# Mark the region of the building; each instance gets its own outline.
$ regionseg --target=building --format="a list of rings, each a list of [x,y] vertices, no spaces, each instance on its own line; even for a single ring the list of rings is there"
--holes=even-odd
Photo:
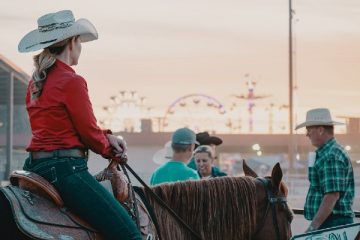
[[[14,64],[4,57],[5,56],[0,55],[0,180],[5,179],[12,170],[17,169],[21,167],[26,156],[25,147],[30,138],[31,133],[29,124],[27,119],[27,115],[25,105],[25,97],[27,84],[31,76],[29,76]]]

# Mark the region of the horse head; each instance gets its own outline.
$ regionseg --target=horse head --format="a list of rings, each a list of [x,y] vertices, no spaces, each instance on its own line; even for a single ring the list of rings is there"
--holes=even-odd
[[[262,240],[263,239],[269,239],[269,236],[277,236],[277,240],[284,239],[290,239],[291,235],[291,222],[293,218],[293,214],[288,205],[286,199],[288,192],[288,190],[285,184],[282,180],[283,175],[279,162],[274,166],[272,170],[271,176],[263,178],[259,178],[256,172],[255,172],[248,166],[244,159],[243,164],[243,169],[246,176],[250,176],[256,178],[256,189],[257,195],[256,199],[257,203],[256,228],[252,239]]]

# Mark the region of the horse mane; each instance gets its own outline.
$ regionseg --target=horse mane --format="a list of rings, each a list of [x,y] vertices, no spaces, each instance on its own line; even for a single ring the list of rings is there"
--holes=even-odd
[[[256,188],[253,177],[222,177],[205,180],[180,182],[160,185],[153,187],[152,190],[191,227],[204,239],[208,240],[231,239],[250,239],[255,229],[256,219]],[[160,228],[162,239],[167,240],[184,240],[193,239],[191,233],[178,223],[178,221],[171,216],[168,211],[159,205],[152,197],[148,195],[149,200],[154,209]]]

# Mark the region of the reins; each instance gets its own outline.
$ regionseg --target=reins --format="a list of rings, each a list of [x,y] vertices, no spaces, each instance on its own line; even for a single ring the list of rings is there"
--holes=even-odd
[[[178,222],[192,234],[195,239],[202,240],[201,236],[196,232],[179,216],[173,210],[145,183],[134,171],[126,162],[124,165],[133,175],[141,184],[145,189],[146,192],[150,194],[150,196],[154,198],[160,206],[164,207]],[[159,235],[160,237],[160,232]]]

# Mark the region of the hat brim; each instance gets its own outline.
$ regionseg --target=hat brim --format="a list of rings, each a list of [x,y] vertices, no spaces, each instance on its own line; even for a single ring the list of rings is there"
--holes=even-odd
[[[50,46],[61,41],[74,36],[80,36],[81,42],[87,42],[92,41],[98,39],[98,33],[95,27],[89,20],[85,19],[79,19],[71,26],[67,28],[61,28],[51,31],[43,33],[36,29],[30,32],[23,37],[20,42],[18,46],[18,52],[30,52],[39,50]]]
[[[327,126],[340,125],[344,125],[344,123],[333,121],[329,122],[315,121],[307,121],[305,122],[304,122],[300,124],[295,127],[295,130],[297,130],[304,127],[311,126]]]
[[[197,141],[201,143],[201,145],[208,145],[213,144],[217,146],[222,144],[223,143],[222,139],[218,138],[220,137],[211,136],[206,138],[201,139],[197,139],[199,140]]]
[[[171,147],[171,143],[170,141],[166,143],[164,147],[156,152],[153,156],[153,162],[160,165],[172,159],[172,154],[173,152]]]
[[[158,150],[153,156],[153,162],[160,165],[172,159],[170,158],[172,157],[166,156],[166,149],[163,148],[163,149]]]

